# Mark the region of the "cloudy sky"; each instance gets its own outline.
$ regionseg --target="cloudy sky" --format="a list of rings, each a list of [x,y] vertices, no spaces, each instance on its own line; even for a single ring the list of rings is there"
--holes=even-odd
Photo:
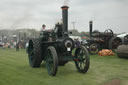
[[[61,20],[61,11],[60,7],[64,4],[68,4],[69,8],[69,29],[73,29],[73,25],[72,22],[75,22],[75,28],[79,30],[80,31],[87,31],[89,30],[88,26],[88,22],[91,20],[95,21],[94,22],[94,29],[96,29],[100,31],[104,31],[106,29],[112,29],[113,31],[118,33],[123,32],[128,32],[128,0],[69,0],[65,0],[65,3],[64,0],[1,0],[0,5],[0,29],[10,29],[29,28],[34,28],[38,30],[40,29],[42,24],[46,24],[47,28],[47,29],[52,28],[53,28],[55,23]]]

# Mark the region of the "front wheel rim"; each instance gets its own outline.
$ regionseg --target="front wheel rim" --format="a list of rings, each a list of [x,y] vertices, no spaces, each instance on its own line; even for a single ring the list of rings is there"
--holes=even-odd
[[[46,66],[48,71],[49,72],[47,73],[51,75],[53,71],[54,66],[53,63],[54,63],[53,60],[53,55],[52,55],[50,50],[48,50],[48,53],[46,61]]]
[[[86,51],[84,47],[79,48],[81,49],[76,53],[76,55],[78,59],[79,60],[75,61],[76,66],[79,72],[83,73],[87,72],[87,71],[89,67],[89,62],[90,64],[89,59],[89,58],[87,50]]]

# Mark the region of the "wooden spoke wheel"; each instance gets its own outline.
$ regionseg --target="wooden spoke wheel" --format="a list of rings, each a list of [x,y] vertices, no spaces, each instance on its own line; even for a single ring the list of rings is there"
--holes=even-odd
[[[47,51],[46,60],[46,65],[48,72],[49,75],[54,76],[55,76],[58,68],[58,58],[55,48],[53,46],[49,46],[51,47],[48,47]]]
[[[88,51],[84,46],[80,46],[82,47],[76,48],[75,56],[79,59],[75,60],[75,64],[78,71],[78,72],[82,73],[86,73],[88,71],[90,63]]]

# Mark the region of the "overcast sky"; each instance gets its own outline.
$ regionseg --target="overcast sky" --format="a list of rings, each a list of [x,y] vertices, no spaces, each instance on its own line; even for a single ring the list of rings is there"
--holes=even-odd
[[[88,25],[89,21],[92,20],[94,21],[94,29],[96,29],[100,31],[104,31],[106,29],[112,29],[113,31],[118,33],[123,32],[128,32],[128,0],[71,0],[64,3],[64,0],[1,0],[0,3],[0,29],[10,29],[29,28],[34,28],[38,30],[41,29],[41,25],[46,23],[47,29],[55,27],[54,26],[54,24],[60,20],[62,16],[60,7],[64,4],[68,4],[69,8],[69,29],[73,29],[73,25],[72,22],[76,22],[74,27],[80,31],[87,31],[89,30]]]

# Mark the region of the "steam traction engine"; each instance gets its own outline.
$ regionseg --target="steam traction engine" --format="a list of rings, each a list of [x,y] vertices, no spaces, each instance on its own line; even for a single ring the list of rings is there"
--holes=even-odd
[[[62,66],[66,64],[69,61],[74,61],[76,66],[77,70],[82,73],[86,73],[88,71],[90,62],[89,59],[89,55],[87,50],[84,46],[76,47],[75,48],[74,42],[70,37],[69,39],[68,26],[68,6],[62,6],[61,9],[62,7],[63,23],[64,24],[56,24],[54,30],[50,31],[41,31],[40,36],[39,38],[34,39],[30,39],[29,41],[29,45],[27,50],[29,59],[30,66],[33,67],[39,67],[43,59],[46,63],[46,67],[49,75],[55,76],[58,68],[58,66]]]
[[[122,40],[118,37],[116,37],[111,29],[108,29],[103,32],[100,32],[96,31],[92,32],[93,26],[93,22],[91,21],[89,22],[90,32],[90,39],[88,40],[89,48],[90,53],[93,54],[97,53],[99,50],[104,49],[112,49],[114,52],[116,48],[117,50],[117,48],[122,42]]]

